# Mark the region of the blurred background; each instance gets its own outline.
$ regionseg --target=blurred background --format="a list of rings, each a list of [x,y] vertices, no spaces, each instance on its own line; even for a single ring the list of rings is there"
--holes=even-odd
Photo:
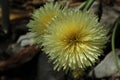
[[[73,78],[70,73],[67,75],[62,72],[63,71],[59,72],[53,71],[53,65],[48,63],[48,59],[46,55],[39,49],[34,46],[36,45],[30,45],[31,41],[30,43],[31,39],[28,37],[30,36],[26,34],[28,31],[27,24],[31,18],[31,15],[34,10],[41,7],[47,2],[53,2],[53,3],[57,2],[62,5],[68,5],[69,8],[79,8],[80,4],[86,1],[87,0],[0,0],[0,80],[73,80]],[[109,28],[109,27],[115,20],[120,14],[120,0],[95,0],[95,2],[94,3],[90,9],[90,11],[94,13],[98,16],[100,20],[99,21],[107,27]],[[93,76],[88,77],[89,73],[91,69],[90,70],[86,70],[86,73],[83,75],[81,75],[81,79],[79,80],[119,80],[120,75],[117,75],[116,77],[116,72],[114,75],[114,73],[108,76],[104,75],[103,77],[98,78],[92,75]],[[120,50],[120,39],[119,34],[120,36],[119,28],[116,37],[116,48],[119,48]],[[105,51],[105,55],[101,57],[101,61],[111,50],[110,45],[109,43]]]

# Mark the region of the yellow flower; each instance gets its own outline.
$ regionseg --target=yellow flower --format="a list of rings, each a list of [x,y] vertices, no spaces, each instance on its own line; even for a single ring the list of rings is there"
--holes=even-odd
[[[107,36],[107,32],[109,32],[105,30],[102,25],[98,23],[97,18],[88,12],[80,11],[71,11],[67,13],[64,13],[61,18],[57,18],[49,25],[47,30],[46,31],[47,34],[43,36],[43,43],[42,45],[44,46],[43,51],[45,51],[47,55],[48,54],[50,61],[53,61],[53,64],[55,64],[54,68],[55,70],[57,69],[58,71],[62,69],[65,70],[69,70],[69,69],[73,70],[78,69],[84,69],[89,66],[91,66],[98,60],[98,56],[100,56],[103,52],[103,50],[101,50],[105,47],[105,43],[106,43],[108,39]]]
[[[27,27],[28,26],[30,31],[34,33],[34,35],[32,35],[34,39],[36,44],[41,45],[42,37],[44,33],[45,35],[44,29],[45,31],[47,27],[46,26],[50,24],[53,18],[59,16],[64,10],[65,9],[60,9],[61,6],[57,3],[53,4],[54,3],[46,3],[44,6],[34,11],[33,15],[32,16],[32,20],[28,23]]]

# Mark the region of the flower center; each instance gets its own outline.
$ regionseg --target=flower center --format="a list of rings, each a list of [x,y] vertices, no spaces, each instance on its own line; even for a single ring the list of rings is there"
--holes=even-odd
[[[78,34],[79,33],[73,33],[69,35],[68,34],[66,41],[66,43],[70,46],[76,46],[77,44],[81,42],[80,37]]]
[[[78,39],[77,35],[71,35],[73,36],[69,36],[68,41],[68,43],[75,43],[73,44],[79,43],[79,37]]]

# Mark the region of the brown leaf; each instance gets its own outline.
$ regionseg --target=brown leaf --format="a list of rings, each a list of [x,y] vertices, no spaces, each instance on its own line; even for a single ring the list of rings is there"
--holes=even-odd
[[[39,49],[37,48],[35,47],[37,46],[28,46],[24,48],[18,52],[12,57],[4,61],[0,61],[0,69],[1,71],[11,68],[18,66],[29,61],[38,53]]]

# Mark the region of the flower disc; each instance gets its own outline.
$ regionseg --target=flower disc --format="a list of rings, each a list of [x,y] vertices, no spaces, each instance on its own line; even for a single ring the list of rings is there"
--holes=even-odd
[[[28,24],[29,30],[34,33],[33,37],[35,41],[35,43],[41,46],[41,43],[43,34],[45,34],[44,29],[45,31],[47,27],[46,26],[50,24],[53,18],[59,16],[64,10],[65,9],[60,9],[60,5],[58,3],[52,4],[54,3],[46,3],[44,6],[39,8],[40,9],[35,10],[33,14],[32,13],[32,17],[33,21],[32,19]]]
[[[107,31],[98,23],[97,18],[88,12],[80,11],[71,11],[67,13],[64,13],[61,18],[57,18],[49,25],[47,30],[46,31],[47,34],[44,35],[43,40],[43,44],[42,45],[44,46],[43,51],[44,51],[48,54],[49,58],[55,65],[54,69],[57,69],[58,71],[61,69],[65,70],[72,69],[72,70],[79,69],[84,69],[89,66],[91,66],[95,63],[98,58],[103,52],[103,50],[102,49],[106,46],[104,46],[107,41],[107,36],[106,36],[108,31]]]

